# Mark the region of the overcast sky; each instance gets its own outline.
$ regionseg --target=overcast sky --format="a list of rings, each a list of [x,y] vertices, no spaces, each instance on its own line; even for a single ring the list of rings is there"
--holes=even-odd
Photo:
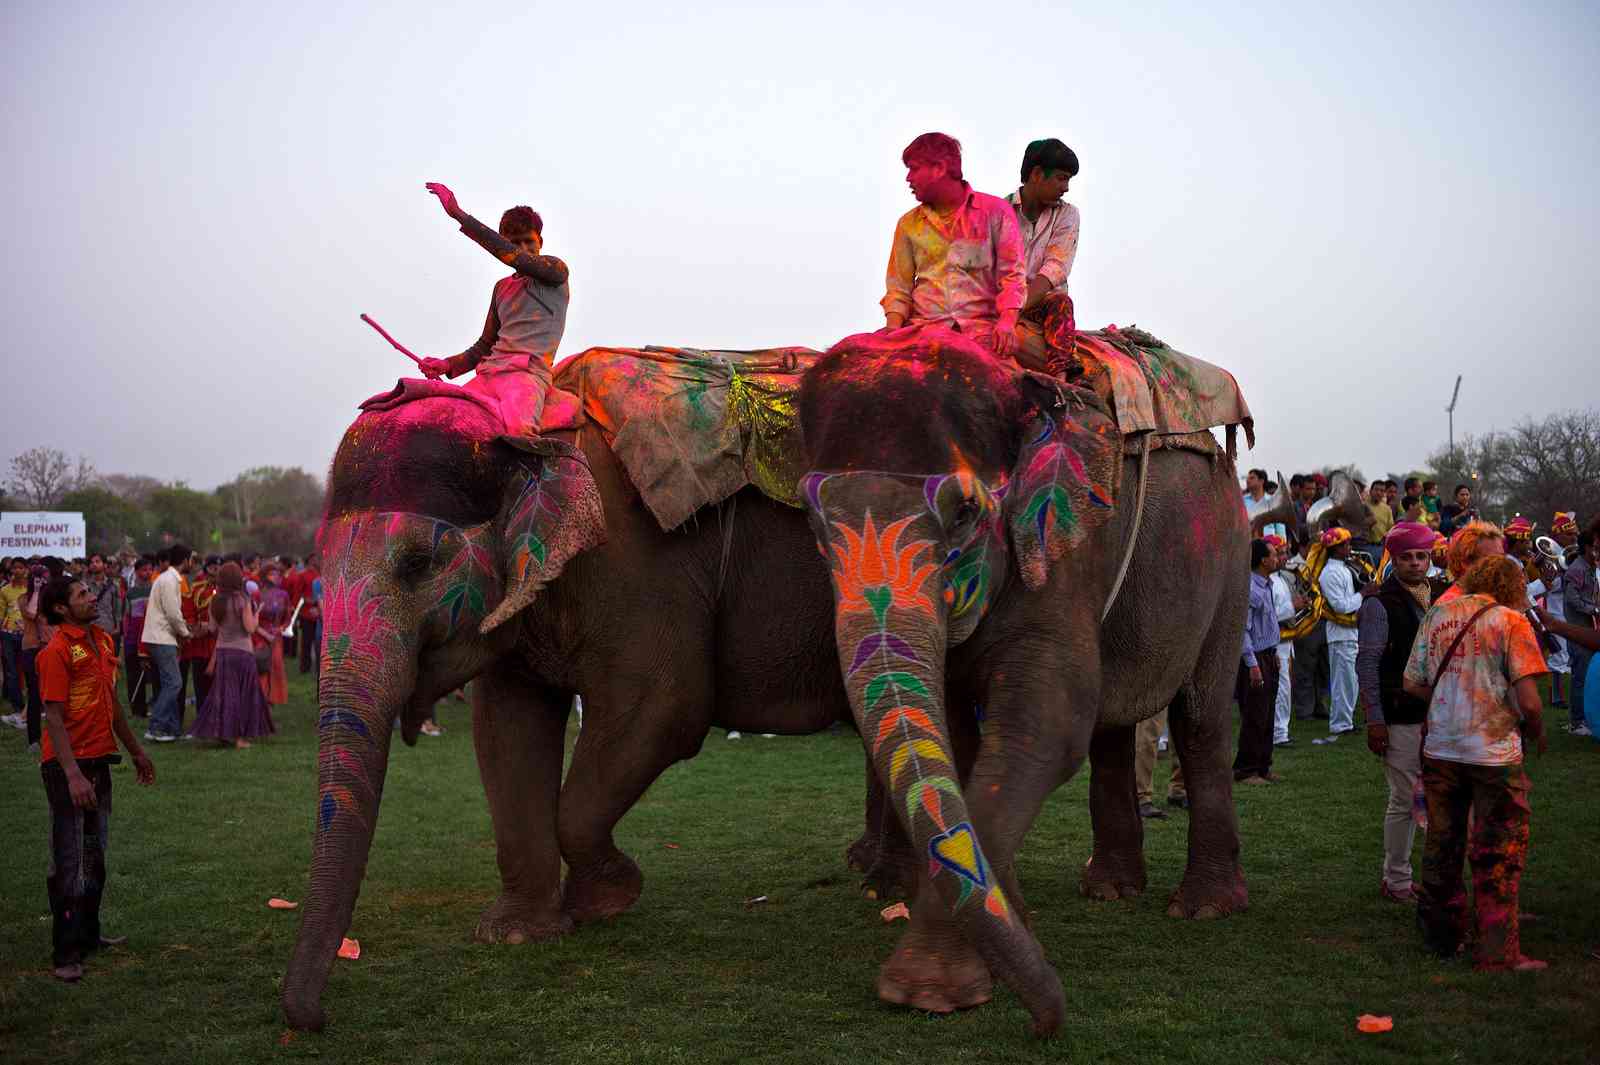
[[[299,465],[321,475],[359,400],[389,387],[409,366],[356,318],[367,311],[418,354],[451,355],[477,337],[499,265],[459,234],[421,185],[440,179],[491,226],[506,205],[529,202],[544,214],[548,250],[570,263],[573,298],[562,355],[594,345],[819,346],[879,324],[884,268],[895,218],[913,204],[897,156],[912,136],[937,128],[961,139],[972,184],[997,195],[1015,188],[1023,145],[1043,135],[1064,138],[1083,162],[1069,195],[1084,217],[1072,285],[1080,327],[1133,323],[1236,374],[1257,419],[1258,445],[1240,464],[1285,470],[1354,460],[1371,475],[1417,465],[1445,436],[1449,383],[1463,373],[1457,435],[1593,402],[1600,212],[1589,183],[1600,170],[1600,9],[1592,4],[1167,4],[876,5],[814,2],[775,12],[740,4],[119,3],[6,4],[0,16],[9,213],[3,284],[6,384],[0,460],[38,443],[86,453],[103,472],[146,473],[207,488],[254,464]]]

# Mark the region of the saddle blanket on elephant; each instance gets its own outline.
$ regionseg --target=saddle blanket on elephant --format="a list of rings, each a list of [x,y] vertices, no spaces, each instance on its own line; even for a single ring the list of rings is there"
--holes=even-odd
[[[794,490],[805,470],[796,403],[801,376],[822,353],[801,347],[738,351],[649,346],[641,349],[594,347],[556,364],[554,387],[574,395],[583,420],[601,431],[646,505],[663,529],[675,529],[703,506],[719,503],[752,483],[771,498],[795,507],[802,505]],[[573,427],[569,409],[557,400],[545,422],[544,432]]]
[[[1110,402],[1121,433],[1189,434],[1227,426],[1231,440],[1234,426],[1244,426],[1248,442],[1253,446],[1253,418],[1233,375],[1224,369],[1175,350],[1142,329],[1109,326],[1101,330],[1076,334],[1076,353],[1084,366],[1087,384]]]

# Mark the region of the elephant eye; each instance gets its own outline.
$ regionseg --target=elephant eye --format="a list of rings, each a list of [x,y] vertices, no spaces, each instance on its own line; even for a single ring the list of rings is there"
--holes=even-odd
[[[959,504],[953,516],[953,521],[951,531],[955,533],[964,532],[971,529],[981,516],[983,508],[976,499],[966,498]]]
[[[395,575],[399,580],[409,583],[416,583],[426,575],[432,560],[428,553],[420,550],[409,550],[400,555],[395,566]]]

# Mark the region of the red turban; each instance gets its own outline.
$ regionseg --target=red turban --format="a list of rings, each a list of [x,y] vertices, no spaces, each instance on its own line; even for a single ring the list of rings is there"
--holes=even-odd
[[[1533,531],[1533,525],[1524,517],[1518,515],[1506,524],[1503,531],[1507,538],[1530,538]]]
[[[1574,515],[1570,513],[1558,512],[1552,522],[1551,529],[1553,533],[1575,533],[1579,531]]]
[[[1436,538],[1436,532],[1424,524],[1412,522],[1397,522],[1385,537],[1384,546],[1391,556],[1396,556],[1406,551],[1418,550],[1431,551]]]
[[[1324,532],[1321,536],[1321,542],[1324,547],[1331,548],[1341,543],[1351,540],[1351,534],[1347,529],[1340,527],[1335,527]]]
[[[1286,546],[1286,541],[1275,534],[1268,534],[1262,537],[1263,541],[1273,548],[1280,548]]]

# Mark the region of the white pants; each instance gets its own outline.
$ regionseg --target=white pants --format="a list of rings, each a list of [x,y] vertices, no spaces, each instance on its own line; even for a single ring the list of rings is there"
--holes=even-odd
[[[1289,739],[1289,723],[1291,715],[1291,676],[1292,642],[1286,641],[1279,644],[1276,651],[1280,668],[1275,696],[1273,738],[1275,744]]]
[[[1358,685],[1356,673],[1357,640],[1329,640],[1327,646],[1329,655],[1331,679],[1331,702],[1329,728],[1330,734],[1337,734],[1351,730],[1354,726],[1353,717],[1358,695]]]
[[[1381,877],[1391,889],[1402,891],[1413,883],[1411,858],[1415,829],[1413,814],[1413,797],[1417,780],[1421,772],[1421,725],[1392,725],[1388,727],[1389,745],[1384,758],[1385,771],[1388,784],[1388,798],[1384,819],[1384,859]]]

